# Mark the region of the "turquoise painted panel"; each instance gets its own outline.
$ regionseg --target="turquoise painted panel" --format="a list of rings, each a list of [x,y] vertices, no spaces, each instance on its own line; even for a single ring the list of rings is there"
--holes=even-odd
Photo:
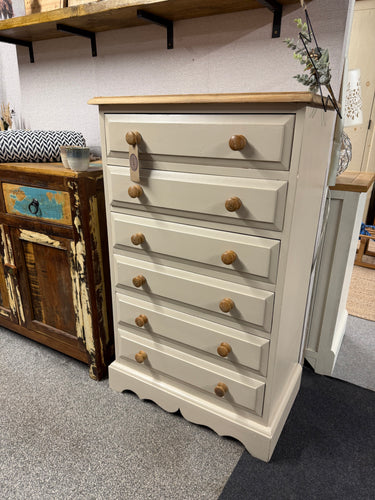
[[[13,208],[15,212],[21,215],[33,216],[39,218],[44,218],[56,221],[60,221],[64,218],[63,203],[61,193],[57,191],[42,189],[33,187],[23,186],[19,188],[25,196],[21,201],[16,193],[10,193],[10,197],[14,204]]]

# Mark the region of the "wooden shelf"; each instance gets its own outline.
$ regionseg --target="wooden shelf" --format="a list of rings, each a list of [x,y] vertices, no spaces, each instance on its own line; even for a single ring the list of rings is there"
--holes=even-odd
[[[345,171],[336,178],[336,185],[329,188],[332,190],[344,191],[359,192],[367,192],[372,185],[375,179],[375,173],[371,172],[349,171]]]
[[[309,92],[275,92],[271,93],[246,93],[224,94],[195,94],[139,96],[118,96],[96,97],[89,100],[87,104],[96,105],[137,105],[160,104],[196,104],[219,103],[250,103],[259,104],[270,103],[274,104],[289,103],[297,103],[308,104],[315,107],[322,107],[322,103],[320,95]],[[329,103],[327,107],[333,110],[333,106]]]
[[[58,23],[93,32],[99,32],[135,26],[145,25],[149,22],[137,16],[137,10],[141,9],[169,20],[174,21],[260,8],[265,8],[260,1],[254,0],[136,0],[102,0],[102,1],[79,5],[0,21],[0,36],[30,42],[70,36],[68,33],[56,30],[56,24]],[[281,5],[294,4],[299,4],[299,0],[277,0]]]

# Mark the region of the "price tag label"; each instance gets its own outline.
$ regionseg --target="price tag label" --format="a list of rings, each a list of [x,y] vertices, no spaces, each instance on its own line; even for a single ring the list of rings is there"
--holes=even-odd
[[[138,145],[136,144],[134,145],[129,145],[129,155],[130,173],[130,177],[133,182],[140,182],[140,169],[139,162]]]

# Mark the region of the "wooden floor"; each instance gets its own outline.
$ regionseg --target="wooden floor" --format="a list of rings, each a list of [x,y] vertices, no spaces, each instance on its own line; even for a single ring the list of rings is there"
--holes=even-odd
[[[347,309],[349,314],[358,317],[372,321],[375,321],[375,303],[374,299],[375,295],[375,269],[354,265],[347,303]],[[375,264],[375,257],[363,256],[363,259],[370,260]]]

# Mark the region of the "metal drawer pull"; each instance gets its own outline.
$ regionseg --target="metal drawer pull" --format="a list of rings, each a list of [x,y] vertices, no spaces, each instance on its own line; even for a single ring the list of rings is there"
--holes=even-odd
[[[142,327],[146,324],[148,323],[148,319],[146,315],[142,314],[135,318],[135,323],[138,327]]]
[[[136,131],[128,131],[126,134],[125,139],[126,137],[126,142],[130,145],[135,146],[135,145],[140,143],[142,139],[142,137],[140,133]]]
[[[132,244],[137,245],[139,245],[145,242],[145,235],[144,237],[143,233],[136,233],[131,236],[131,240]]]
[[[227,385],[221,382],[219,382],[216,386],[214,390],[215,394],[219,397],[223,397],[226,393],[228,390],[228,389]]]
[[[232,150],[237,151],[244,149],[247,143],[247,142],[246,138],[242,135],[233,135],[229,140],[229,145]]]
[[[226,265],[229,265],[233,263],[237,258],[237,254],[232,250],[227,250],[229,251],[225,251],[221,256],[221,258],[222,262]]]
[[[143,275],[139,275],[135,277],[134,277],[132,281],[133,285],[138,288],[142,286],[145,282],[146,284],[146,279]]]
[[[38,200],[34,198],[28,206],[29,211],[34,215],[36,215],[39,209],[39,202]]]
[[[232,350],[231,346],[227,343],[226,342],[222,342],[218,347],[217,349],[217,353],[222,357],[226,357]]]
[[[233,212],[239,210],[242,205],[240,198],[236,197],[232,197],[228,199],[227,199],[225,203],[225,207],[227,211]]]
[[[234,307],[234,303],[232,299],[228,298],[224,298],[220,303],[219,306],[222,311],[226,313],[230,311]]]
[[[138,363],[143,363],[147,358],[147,353],[141,350],[136,354],[135,355],[135,359],[137,362]]]
[[[143,190],[141,186],[139,185],[133,185],[128,188],[128,193],[131,198],[138,198],[142,196],[143,194]]]

